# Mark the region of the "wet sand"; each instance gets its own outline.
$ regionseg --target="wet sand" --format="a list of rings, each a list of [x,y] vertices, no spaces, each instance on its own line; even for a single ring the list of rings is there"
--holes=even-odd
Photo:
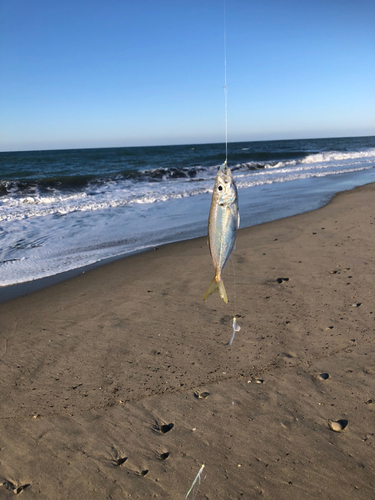
[[[246,229],[238,232],[237,249],[223,276],[230,303],[225,305],[217,293],[202,301],[214,273],[205,238],[170,245],[105,265],[34,293],[0,304],[0,378],[1,382],[0,455],[0,499],[13,498],[17,492],[25,499],[184,499],[202,464],[206,464],[196,499],[224,500],[235,499],[369,499],[375,497],[375,342],[374,259],[375,237],[374,184],[336,195],[330,204],[316,211]],[[241,328],[230,347],[233,313],[237,314]]]

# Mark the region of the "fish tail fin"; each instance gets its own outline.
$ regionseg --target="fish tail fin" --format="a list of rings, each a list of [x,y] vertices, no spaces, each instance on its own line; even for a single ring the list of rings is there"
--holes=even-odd
[[[210,285],[205,294],[203,300],[206,300],[208,296],[214,292],[218,287],[218,282],[217,282],[215,277],[214,277],[210,284]]]
[[[228,301],[227,296],[223,281],[221,279],[217,280],[215,276],[211,282],[211,283],[204,296],[203,300],[206,300],[209,295],[213,293],[216,289],[218,289],[220,296],[227,305]]]
[[[227,304],[228,302],[228,300],[226,292],[223,281],[221,279],[218,283],[218,287],[220,296],[225,303]]]

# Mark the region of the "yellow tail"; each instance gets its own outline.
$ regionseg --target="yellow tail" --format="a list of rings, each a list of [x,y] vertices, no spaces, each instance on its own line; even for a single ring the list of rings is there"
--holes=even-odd
[[[227,296],[223,281],[220,278],[217,282],[216,277],[216,275],[211,282],[210,286],[209,287],[204,296],[203,300],[206,300],[209,295],[213,293],[216,289],[218,289],[220,296],[227,305],[228,301]]]

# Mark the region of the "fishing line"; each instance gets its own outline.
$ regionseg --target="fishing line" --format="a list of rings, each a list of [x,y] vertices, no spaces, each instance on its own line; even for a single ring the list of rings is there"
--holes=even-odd
[[[226,157],[225,164],[227,164],[228,156],[228,125],[227,86],[227,48],[226,25],[226,0],[224,0],[224,90],[225,112],[225,145]],[[237,323],[236,319],[236,303],[237,305],[236,296],[236,280],[234,263],[232,257],[231,259],[233,271],[234,287],[234,302],[233,325],[233,330],[232,337],[228,345],[232,345],[236,332],[240,331],[240,327]]]
[[[239,332],[241,328],[238,324],[237,322],[236,311],[237,306],[236,295],[236,281],[235,268],[234,263],[232,257],[230,258],[232,265],[233,271],[234,291],[234,304],[233,323],[232,322],[233,329],[232,336],[230,341],[229,344],[231,346],[233,342],[236,332]]]
[[[226,158],[226,162],[227,164],[228,154],[228,138],[227,115],[227,67],[226,44],[226,1],[224,0],[224,89],[225,111],[225,142]]]
[[[236,310],[237,306],[236,295],[236,279],[234,262],[232,257],[231,255],[230,260],[232,264],[233,274],[234,291],[233,296],[234,294],[234,311],[233,316],[235,317]]]

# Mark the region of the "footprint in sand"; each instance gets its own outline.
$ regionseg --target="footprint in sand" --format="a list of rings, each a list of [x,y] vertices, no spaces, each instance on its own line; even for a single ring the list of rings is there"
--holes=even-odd
[[[165,460],[169,458],[170,454],[170,452],[166,451],[164,452],[158,453],[156,454],[157,458],[164,461]]]
[[[18,486],[11,481],[4,479],[0,479],[1,483],[1,487],[2,486],[9,490],[12,490],[14,494],[18,494],[22,492],[23,490],[27,489],[30,485],[31,484],[27,484]]]
[[[331,430],[335,432],[342,432],[347,428],[348,424],[348,420],[342,420],[344,419],[336,421],[328,420],[328,425]]]
[[[122,457],[124,458],[119,458],[115,460],[113,461],[115,462],[113,462],[115,466],[120,466],[122,465],[127,461],[128,457]]]
[[[113,445],[112,446],[112,457],[111,464],[116,467],[119,467],[123,465],[128,459],[129,458],[122,453]]]
[[[195,393],[194,391],[194,396],[198,399],[205,399],[211,394],[208,392],[202,392],[196,391]]]
[[[173,430],[174,425],[173,423],[165,424],[160,424],[156,422],[154,426],[153,425],[153,430],[161,434],[165,434],[169,432],[172,428]]]
[[[136,473],[137,475],[142,477],[146,476],[149,472],[148,468],[143,470]]]

